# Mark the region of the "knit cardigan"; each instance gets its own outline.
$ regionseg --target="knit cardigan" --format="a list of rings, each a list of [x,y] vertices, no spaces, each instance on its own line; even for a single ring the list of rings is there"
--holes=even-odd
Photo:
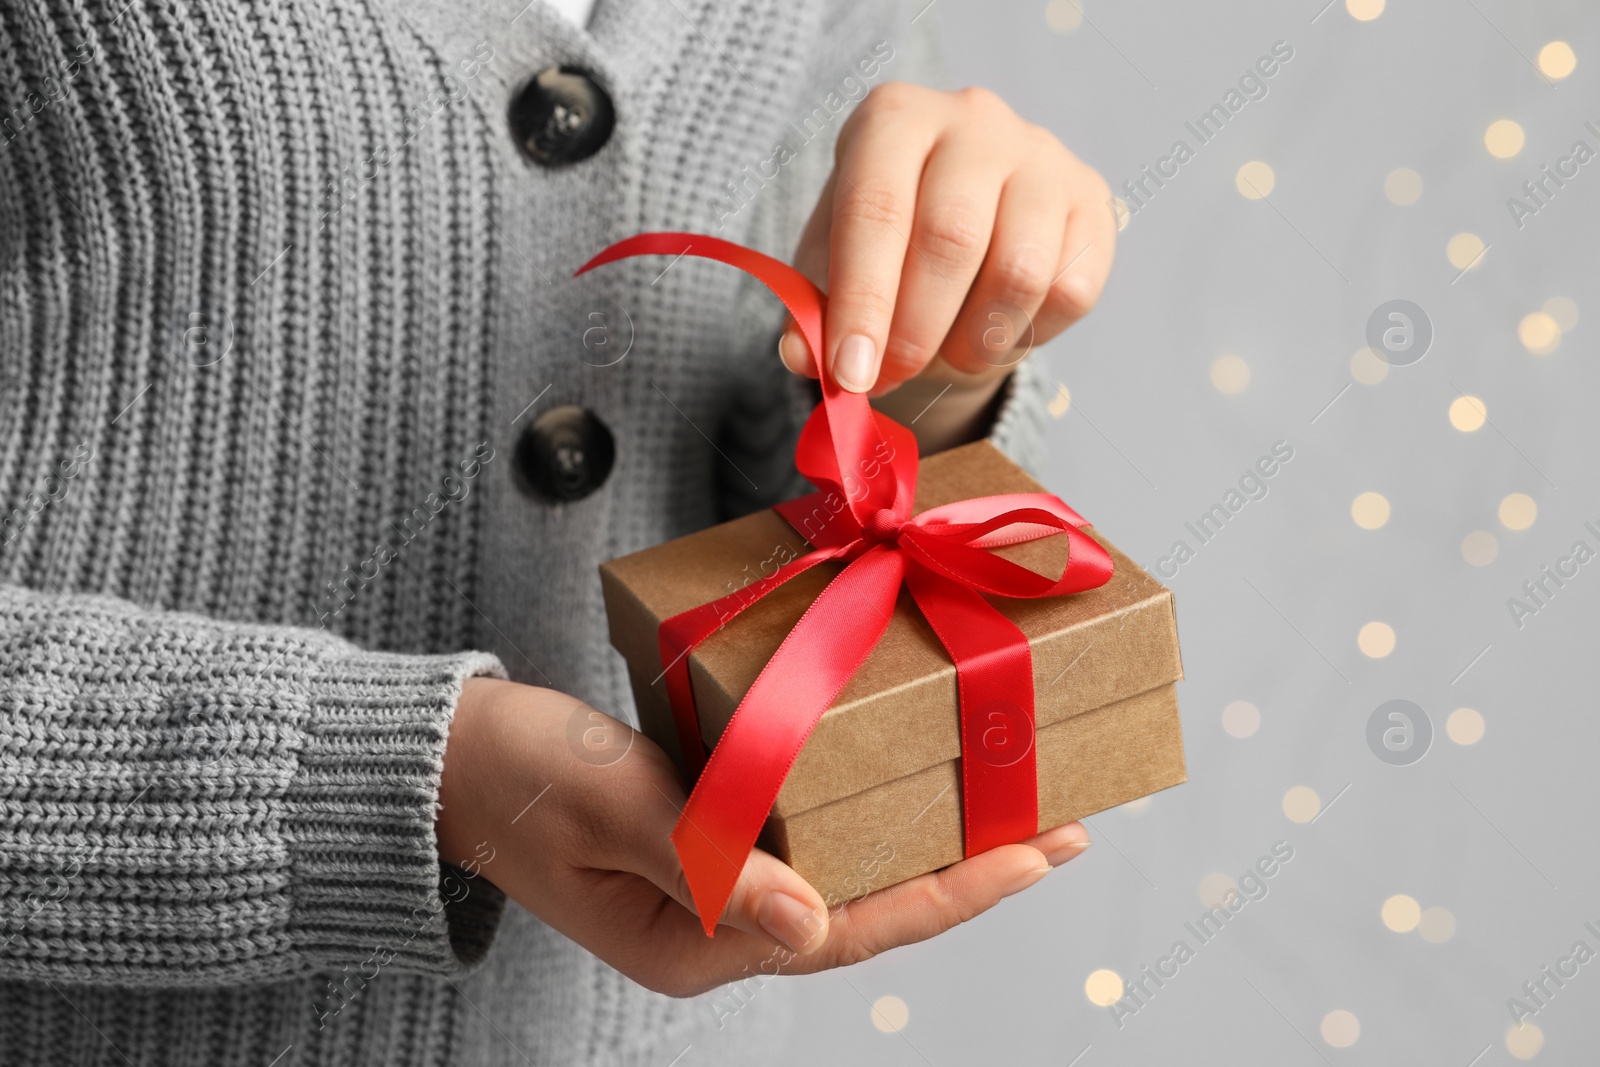
[[[810,400],[774,355],[780,308],[751,281],[715,263],[630,262],[575,280],[572,270],[604,245],[640,230],[707,231],[787,257],[826,173],[843,112],[873,84],[911,75],[909,14],[856,1],[601,0],[585,30],[526,0],[12,0],[0,11],[0,1063],[237,1065],[654,1064],[698,1043],[694,1064],[736,1060],[705,1000],[671,1001],[634,985],[502,897],[490,855],[462,870],[438,862],[434,829],[442,751],[464,678],[489,673],[567,691],[621,717],[632,712],[625,671],[607,641],[595,565],[796,491],[789,448]],[[617,125],[600,153],[576,165],[547,169],[524,156],[506,128],[507,102],[532,75],[557,63],[585,69],[614,99]],[[512,476],[514,442],[532,418],[559,403],[585,406],[616,434],[616,469],[591,497],[559,505],[529,495]],[[1043,417],[1035,370],[1009,383],[994,437],[1026,461]],[[584,347],[594,314],[630,324],[631,348],[615,363]]]

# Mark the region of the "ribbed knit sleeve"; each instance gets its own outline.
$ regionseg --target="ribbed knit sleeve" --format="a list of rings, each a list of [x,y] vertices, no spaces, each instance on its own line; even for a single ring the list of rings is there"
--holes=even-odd
[[[369,652],[313,629],[221,623],[188,614],[144,611],[116,598],[41,594],[0,585],[0,977],[137,985],[211,985],[345,968],[368,979],[383,968],[456,976],[483,959],[505,900],[480,871],[462,872],[437,860],[434,824],[442,760],[453,711],[465,677],[506,673],[488,654],[412,655]]]
[[[1045,369],[1042,354],[1034,353],[1018,365],[1003,387],[995,419],[988,438],[1024,469],[1036,474],[1043,470],[1047,408],[1051,393],[1051,380]]]

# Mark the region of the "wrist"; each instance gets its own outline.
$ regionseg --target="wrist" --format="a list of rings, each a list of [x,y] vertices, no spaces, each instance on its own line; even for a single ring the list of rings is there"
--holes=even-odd
[[[459,865],[474,854],[475,842],[472,838],[478,791],[489,773],[484,763],[483,732],[489,706],[501,690],[514,684],[493,677],[471,677],[464,681],[450,725],[439,789],[439,807],[435,822],[439,856],[442,861]]]
[[[925,455],[980,439],[988,433],[993,419],[995,403],[1010,373],[970,375],[947,369],[943,374],[926,374],[902,383],[892,391],[872,400],[873,407],[908,427],[916,437],[921,454]]]

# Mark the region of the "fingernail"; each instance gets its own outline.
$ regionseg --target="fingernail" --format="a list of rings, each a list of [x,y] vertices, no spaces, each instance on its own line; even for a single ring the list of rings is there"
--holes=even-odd
[[[1022,872],[1003,890],[1001,896],[1006,897],[1020,892],[1032,886],[1049,873],[1052,868],[1048,865]]]
[[[1071,842],[1053,849],[1045,854],[1047,861],[1052,868],[1056,867],[1079,855],[1093,844],[1092,840],[1086,840]]]
[[[798,374],[805,373],[810,362],[803,338],[799,332],[791,325],[781,335],[779,345],[780,358],[791,371]]]
[[[775,891],[768,894],[760,906],[757,917],[760,926],[768,935],[791,951],[806,954],[820,947],[826,932],[825,918],[821,910],[785,893]]]
[[[1086,829],[1080,823],[1072,823],[1057,828],[1044,835],[1037,845],[1045,855],[1047,861],[1053,868],[1079,855],[1092,844]]]
[[[863,392],[870,388],[876,376],[875,347],[871,339],[861,334],[852,334],[841,342],[836,352],[832,368],[835,379],[845,389],[855,392]]]

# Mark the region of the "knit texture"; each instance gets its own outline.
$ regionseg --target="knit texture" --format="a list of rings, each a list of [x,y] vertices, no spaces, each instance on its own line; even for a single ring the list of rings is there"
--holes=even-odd
[[[751,281],[709,263],[629,263],[571,282],[571,271],[606,243],[642,229],[699,229],[787,257],[827,170],[844,106],[875,83],[914,74],[900,57],[867,79],[857,65],[885,40],[905,55],[909,20],[889,4],[600,0],[587,33],[526,0],[19,0],[0,6],[0,645],[0,1064],[303,1065],[664,1064],[695,1042],[694,1063],[746,1062],[704,1000],[672,1001],[642,990],[512,904],[479,872],[439,864],[433,827],[444,744],[463,679],[488,673],[569,691],[620,716],[631,712],[625,668],[607,645],[595,563],[787,496],[796,486],[790,451],[809,393],[774,357],[780,308]],[[549,171],[522,157],[505,127],[507,101],[534,72],[563,62],[591,71],[617,103],[617,130],[593,160]],[[538,412],[561,402],[588,406],[617,434],[617,470],[593,497],[556,506],[518,490],[509,468],[517,435]],[[994,436],[1026,461],[1044,418],[1038,372],[1014,375]],[[581,343],[592,313],[628,314],[635,350],[616,366],[599,366]],[[777,174],[751,179],[782,138],[798,149]]]

